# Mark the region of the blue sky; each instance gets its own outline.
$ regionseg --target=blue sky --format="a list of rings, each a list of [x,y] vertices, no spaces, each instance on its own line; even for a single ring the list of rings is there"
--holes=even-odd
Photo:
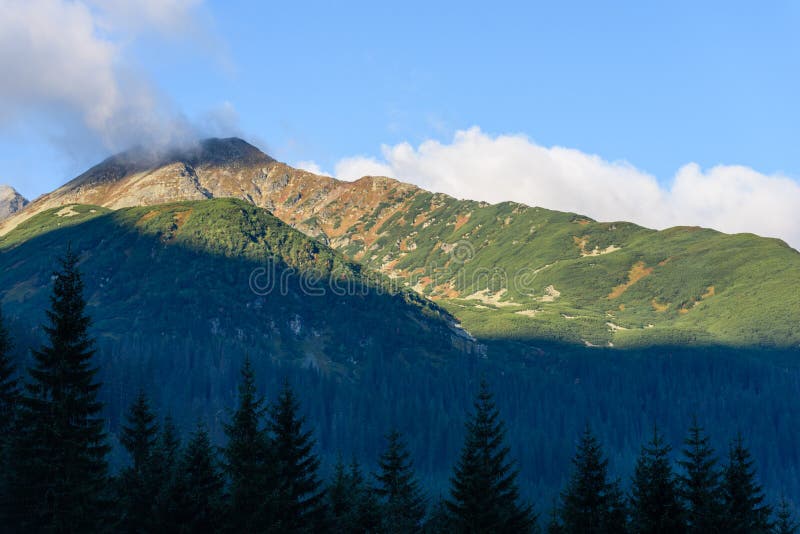
[[[220,101],[230,101],[241,114],[243,130],[259,135],[284,159],[317,159],[327,166],[344,155],[375,152],[379,144],[449,137],[454,130],[477,125],[493,133],[525,133],[542,144],[574,147],[612,160],[623,159],[667,179],[687,160],[704,165],[743,163],[767,172],[782,170],[800,176],[800,106],[796,105],[800,88],[800,8],[798,3],[667,2],[660,9],[647,2],[583,2],[451,3],[412,2],[394,3],[367,2],[342,9],[335,3],[282,3],[280,8],[252,2],[210,4],[216,27],[228,44],[235,71],[228,77],[206,69],[201,89],[196,76],[160,71],[159,76],[170,95],[192,95],[183,101],[193,114]]]
[[[800,178],[800,105],[800,5],[796,2],[435,2],[267,2],[178,0],[110,1],[111,9],[98,1],[32,0],[25,9],[13,0],[2,0],[23,13],[16,19],[4,8],[0,25],[53,18],[80,28],[81,15],[71,18],[63,13],[82,11],[91,36],[52,43],[61,51],[106,44],[107,61],[98,60],[91,50],[76,53],[75,65],[84,60],[86,76],[64,81],[80,92],[85,82],[90,99],[66,93],[48,72],[47,57],[26,58],[26,39],[1,43],[0,64],[5,70],[41,68],[27,83],[54,86],[51,91],[0,88],[7,103],[0,111],[0,178],[32,197],[53,188],[108,153],[180,123],[201,134],[242,135],[281,160],[335,173],[342,159],[357,157],[398,173],[405,167],[387,160],[387,151],[406,142],[416,152],[422,143],[456,144],[455,135],[476,126],[490,142],[504,135],[518,135],[536,147],[566,147],[613,165],[624,161],[668,192],[681,168],[693,162],[706,179],[712,167],[740,165],[765,176],[796,181]],[[146,111],[114,109],[101,119],[91,118],[91,109],[110,86],[116,87],[117,100],[146,101]],[[451,192],[444,182],[419,169],[404,179]],[[101,87],[92,73],[107,66],[111,81]],[[147,128],[131,124],[130,116],[148,116]],[[481,196],[480,186],[466,184],[465,191]],[[489,152],[486,158],[503,158],[503,152]]]

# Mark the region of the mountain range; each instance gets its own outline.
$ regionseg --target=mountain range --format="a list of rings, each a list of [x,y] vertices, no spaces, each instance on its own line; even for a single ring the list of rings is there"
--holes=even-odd
[[[235,402],[239,368],[250,354],[260,390],[271,395],[287,377],[296,387],[326,466],[341,453],[371,463],[383,446],[382,434],[394,427],[404,433],[424,484],[433,496],[446,489],[450,466],[462,442],[464,415],[481,377],[489,380],[508,426],[508,442],[519,462],[523,491],[545,505],[558,493],[576,438],[589,420],[612,454],[612,465],[631,465],[656,422],[671,443],[679,444],[693,415],[701,414],[720,451],[739,430],[748,429],[759,470],[768,486],[800,499],[800,459],[793,444],[800,440],[800,408],[792,404],[800,374],[797,345],[800,341],[800,254],[779,240],[686,227],[655,231],[625,222],[597,222],[585,216],[507,202],[496,205],[454,198],[384,177],[366,177],[350,183],[281,164],[243,140],[209,139],[191,147],[163,152],[134,149],[109,158],[57,189],[26,204],[18,199],[0,226],[0,298],[21,368],[30,362],[29,348],[40,345],[55,261],[70,246],[79,254],[110,435],[115,440],[126,411],[139,390],[147,391],[162,414],[170,414],[185,431],[202,418],[216,443],[222,443],[224,414]],[[114,447],[114,465],[124,462],[119,446]]]
[[[41,197],[0,223],[0,235],[7,234],[35,215],[50,209],[79,205],[94,205],[112,209],[219,198],[235,198],[266,210],[289,225],[369,269],[434,302],[458,319],[466,331],[480,339],[565,342],[588,346],[627,347],[666,344],[721,344],[735,346],[797,346],[800,342],[800,292],[790,290],[800,286],[800,254],[781,241],[748,234],[729,235],[696,227],[677,227],[657,232],[626,222],[597,222],[586,216],[508,202],[496,204],[457,199],[385,177],[366,176],[351,183],[321,176],[280,163],[239,138],[205,140],[193,147],[157,153],[135,148],[107,159],[56,190]]]

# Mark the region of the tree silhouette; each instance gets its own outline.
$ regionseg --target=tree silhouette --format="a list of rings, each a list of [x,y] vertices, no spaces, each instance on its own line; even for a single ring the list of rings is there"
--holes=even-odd
[[[682,498],[686,504],[687,531],[694,534],[701,534],[718,532],[722,524],[722,511],[720,483],[720,474],[716,467],[717,461],[714,455],[714,450],[710,445],[708,436],[704,435],[702,427],[699,426],[695,417],[689,430],[689,435],[684,442],[682,453],[683,458],[677,463],[683,467],[683,473],[679,479],[679,487]]]
[[[722,489],[724,512],[724,531],[731,533],[748,533],[757,534],[769,532],[771,527],[769,522],[770,508],[764,504],[764,496],[760,487],[755,480],[755,471],[749,451],[744,445],[742,437],[740,433],[733,442],[730,447],[728,463],[725,468]]]
[[[295,532],[317,528],[325,519],[324,492],[317,474],[320,462],[313,450],[315,444],[311,432],[303,430],[304,420],[298,414],[299,404],[287,380],[270,412],[269,429],[271,433],[274,454],[273,458],[277,484],[277,495],[275,525],[284,532]]]
[[[562,495],[558,516],[560,521],[558,525],[564,532],[573,533],[600,534],[623,532],[626,528],[626,511],[618,481],[610,482],[608,475],[608,460],[604,458],[600,444],[587,425],[581,437],[573,462],[573,472],[566,490]]]
[[[229,441],[223,451],[225,461],[224,467],[229,480],[230,506],[230,527],[237,531],[251,531],[265,528],[269,524],[272,512],[270,505],[274,499],[272,493],[275,474],[271,472],[269,435],[261,422],[265,412],[264,400],[258,396],[255,384],[255,376],[250,359],[246,358],[241,371],[241,380],[238,390],[238,405],[230,423],[223,426]]]
[[[454,475],[451,480],[451,498],[446,502],[456,531],[463,532],[526,532],[532,529],[535,520],[530,505],[521,505],[516,480],[518,472],[508,458],[509,448],[504,444],[505,429],[486,382],[481,380],[479,393],[474,404],[474,412],[466,423],[467,432],[464,445],[454,470]]]
[[[642,450],[636,464],[631,493],[631,531],[637,533],[667,534],[684,532],[686,528],[684,518],[684,512],[680,499],[676,480],[670,465],[669,454],[672,448],[665,443],[662,435],[654,428],[653,439]]]
[[[89,335],[90,318],[86,314],[82,280],[77,267],[78,257],[69,247],[54,277],[51,307],[47,312],[48,325],[43,328],[48,341],[38,350],[33,351],[34,365],[29,370],[30,379],[20,400],[20,425],[14,447],[13,492],[15,517],[22,530],[50,530],[58,532],[93,531],[106,512],[101,497],[106,488],[106,456],[109,450],[100,413],[103,405],[96,399],[100,384],[95,381],[97,370],[92,363],[94,341]]]
[[[408,452],[399,432],[393,430],[386,436],[387,446],[379,460],[379,471],[375,476],[377,484],[374,491],[381,500],[384,520],[384,531],[390,533],[406,533],[420,531],[425,513],[425,500],[413,471],[413,466]]]

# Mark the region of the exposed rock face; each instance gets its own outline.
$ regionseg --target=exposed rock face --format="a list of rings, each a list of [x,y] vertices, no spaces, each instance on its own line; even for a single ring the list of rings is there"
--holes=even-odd
[[[21,195],[12,187],[5,185],[0,185],[0,221],[4,220],[19,211],[28,204],[28,200]]]

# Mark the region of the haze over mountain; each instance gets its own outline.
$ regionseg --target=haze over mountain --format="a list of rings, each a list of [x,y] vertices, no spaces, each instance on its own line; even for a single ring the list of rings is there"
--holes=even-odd
[[[461,319],[467,331],[484,338],[547,339],[597,346],[626,346],[671,343],[713,343],[787,346],[800,344],[800,331],[792,317],[800,311],[800,294],[786,289],[800,285],[800,255],[781,241],[747,234],[729,235],[693,227],[677,227],[658,232],[624,222],[600,223],[583,216],[513,203],[490,204],[452,198],[388,178],[367,176],[351,183],[321,176],[280,163],[239,138],[205,140],[192,148],[155,154],[136,149],[111,157],[56,190],[37,199],[26,208],[0,224],[2,235],[40,211],[75,204],[89,204],[115,209],[177,201],[232,197],[262,207],[291,225],[361,263],[434,300]]]

